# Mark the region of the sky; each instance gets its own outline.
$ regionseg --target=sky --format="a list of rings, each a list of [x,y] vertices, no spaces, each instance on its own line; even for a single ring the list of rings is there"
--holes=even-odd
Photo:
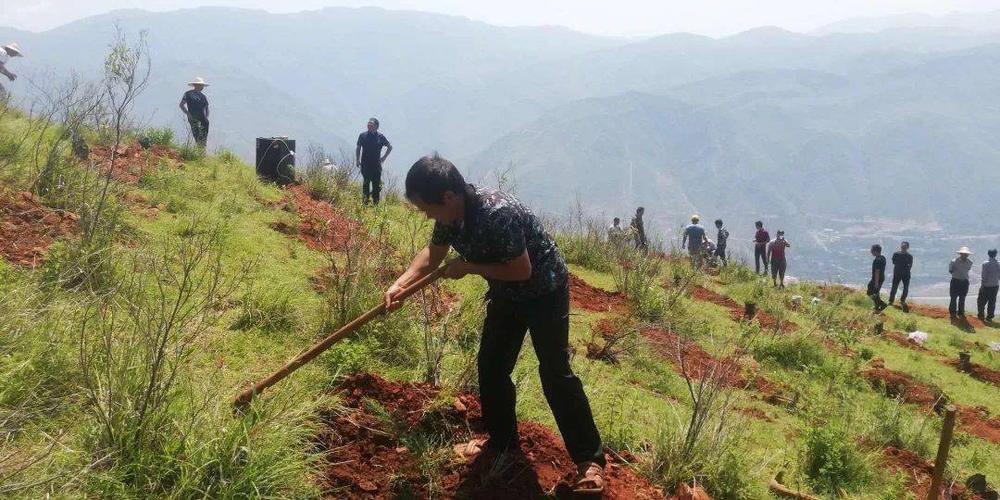
[[[952,12],[974,12],[1000,9],[1000,0],[639,0],[431,0],[282,0],[148,0],[0,0],[0,25],[33,31],[42,31],[85,17],[121,8],[136,8],[159,11],[206,5],[242,7],[284,12],[318,9],[327,6],[372,6],[460,15],[494,24],[509,26],[530,25],[558,25],[593,34],[625,36],[658,34],[683,31],[713,36],[724,36],[761,26],[777,26],[794,31],[806,32],[832,22],[848,18],[910,13],[940,15]]]

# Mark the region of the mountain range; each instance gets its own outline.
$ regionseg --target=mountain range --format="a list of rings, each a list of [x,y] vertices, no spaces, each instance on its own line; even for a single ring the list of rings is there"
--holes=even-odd
[[[386,169],[398,179],[417,156],[435,151],[453,159],[478,182],[493,182],[502,170],[516,176],[518,195],[545,213],[562,213],[579,198],[590,215],[628,217],[635,205],[645,205],[654,227],[672,232],[691,213],[726,217],[742,230],[759,217],[802,231],[835,225],[865,224],[873,219],[961,231],[999,231],[1000,220],[980,210],[997,205],[1000,153],[1000,31],[985,28],[1000,12],[964,17],[848,20],[805,35],[767,26],[722,39],[679,33],[635,40],[595,36],[556,27],[502,28],[460,17],[372,8],[335,8],[292,14],[214,7],[155,13],[135,10],[115,11],[37,34],[0,27],[0,40],[18,40],[27,54],[14,68],[24,76],[11,89],[27,102],[33,91],[27,80],[41,81],[54,75],[97,75],[117,24],[130,34],[148,31],[153,67],[152,80],[137,109],[147,123],[186,132],[176,105],[188,79],[204,76],[214,111],[210,146],[225,146],[249,158],[255,136],[281,135],[350,152],[369,115],[378,117],[395,148]]]

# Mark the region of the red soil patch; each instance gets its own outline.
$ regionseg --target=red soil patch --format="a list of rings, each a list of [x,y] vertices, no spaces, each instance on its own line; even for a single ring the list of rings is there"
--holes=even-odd
[[[950,320],[950,314],[946,308],[919,304],[918,304],[909,305],[909,311],[916,314],[927,317],[937,319],[941,319]],[[982,328],[987,326],[984,323],[974,316],[966,316],[965,321],[974,328]],[[966,304],[968,307],[968,299]],[[974,304],[974,299],[972,299]]]
[[[285,189],[286,199],[282,208],[288,208],[291,204],[300,219],[297,229],[282,222],[273,223],[271,228],[290,236],[295,235],[312,249],[323,251],[345,250],[351,241],[364,236],[365,232],[358,222],[351,219],[329,203],[324,201],[315,200],[310,194],[308,188],[302,185],[290,185]]]
[[[71,236],[78,232],[77,222],[79,217],[72,213],[43,206],[37,198],[29,192],[0,193],[0,256],[18,266],[35,267],[43,263],[49,247],[57,238]]]
[[[600,312],[608,312],[614,310],[622,311],[627,309],[627,304],[624,296],[619,292],[613,292],[594,287],[588,284],[583,280],[576,276],[571,274],[569,279],[571,300],[573,305],[589,311]]]
[[[373,375],[357,375],[346,380],[338,389],[347,411],[323,415],[326,426],[318,437],[318,446],[329,454],[320,479],[328,498],[390,498],[409,493],[418,498],[431,496],[419,468],[419,460],[400,440],[400,435],[421,431],[433,431],[456,442],[463,442],[474,436],[483,437],[483,426],[478,398],[467,394],[460,395],[448,404],[435,404],[440,394],[438,389],[428,384],[406,384],[390,382]],[[483,460],[466,463],[454,459],[443,465],[440,496],[447,498],[537,498],[553,490],[558,498],[568,488],[563,483],[575,473],[575,468],[559,438],[549,429],[538,423],[519,423],[521,453],[514,457],[505,472],[498,474]],[[663,498],[663,494],[640,477],[619,459],[609,455],[606,473],[609,487],[603,498]],[[373,412],[374,402],[386,411]]]
[[[137,184],[145,173],[155,169],[162,158],[178,164],[182,161],[179,152],[167,146],[155,145],[148,149],[143,149],[137,142],[127,146],[120,146],[114,151],[118,154],[113,155],[113,147],[108,145],[98,145],[91,148],[90,153],[90,159],[95,162],[102,173],[107,174],[112,168],[112,157],[114,156],[114,166],[111,177],[119,181],[131,184]]]
[[[640,332],[650,343],[654,351],[670,362],[678,373],[687,375],[695,379],[701,379],[707,376],[717,377],[722,386],[741,389],[752,388],[766,397],[775,394],[776,390],[775,385],[760,376],[747,377],[743,375],[741,366],[733,359],[728,358],[719,360],[705,351],[697,344],[682,338],[675,333],[656,328],[646,328]]]
[[[929,349],[919,344],[908,339],[904,333],[893,331],[885,333],[884,337],[889,340],[901,346],[915,351],[927,353],[931,352]]]
[[[1000,371],[994,370],[985,366],[974,363],[971,363],[971,369],[968,373],[970,376],[978,380],[998,386],[1000,386]],[[944,362],[957,369],[961,368],[959,360],[949,360]]]
[[[768,422],[774,422],[774,419],[767,415],[767,413],[762,410],[758,408],[744,407],[737,407],[736,410],[741,413],[756,419]]]
[[[883,450],[883,464],[892,471],[900,473],[905,477],[908,489],[919,499],[928,497],[934,468],[933,463],[908,450],[892,447],[888,447]],[[950,483],[946,482],[946,498],[961,499],[968,499],[979,498],[967,491],[966,487],[958,483]]]
[[[735,321],[740,321],[745,319],[752,320],[757,320],[763,328],[788,333],[793,331],[798,327],[792,322],[786,321],[779,325],[777,320],[765,312],[758,309],[753,318],[746,318],[745,313],[745,308],[730,298],[708,289],[701,286],[696,286],[691,289],[692,297],[700,301],[709,302],[723,307],[729,310],[731,318]]]
[[[887,369],[881,366],[876,366],[862,373],[871,385],[877,389],[882,390],[887,396],[895,398],[899,397],[905,402],[917,405],[926,410],[939,409],[944,401],[939,391],[927,385],[917,381],[905,373]],[[993,443],[1000,443],[1000,417],[990,416],[985,408],[976,408],[960,405],[955,405],[958,412],[960,430],[979,437]]]

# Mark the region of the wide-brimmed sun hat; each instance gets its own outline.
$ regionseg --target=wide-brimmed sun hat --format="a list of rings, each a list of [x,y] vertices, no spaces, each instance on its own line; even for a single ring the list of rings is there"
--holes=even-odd
[[[23,57],[23,53],[21,51],[19,45],[15,42],[11,43],[3,46],[2,48],[12,53],[13,56],[19,56]]]
[[[696,214],[691,216],[691,220],[696,221],[700,220],[700,216]]]
[[[188,82],[188,85],[193,86],[198,85],[206,87],[210,85],[201,77],[196,77],[195,79],[190,82]]]
[[[971,255],[973,254],[968,247],[964,246],[959,249],[956,253],[960,254]]]

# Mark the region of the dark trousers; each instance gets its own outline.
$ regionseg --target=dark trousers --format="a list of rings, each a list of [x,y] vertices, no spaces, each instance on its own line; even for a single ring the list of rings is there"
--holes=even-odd
[[[564,286],[555,291],[539,298],[516,302],[502,298],[489,299],[478,358],[480,396],[483,415],[490,438],[488,447],[502,449],[517,445],[518,440],[515,387],[510,376],[516,364],[526,331],[530,331],[532,342],[539,364],[539,373],[544,394],[553,414],[568,451],[575,463],[594,461],[603,464],[604,458],[601,441],[582,382],[572,371],[569,360],[568,340],[569,330],[569,297],[568,286]]]
[[[878,310],[885,308],[887,304],[882,300],[880,295],[883,282],[879,281],[870,280],[868,284],[867,290],[867,294],[872,298],[874,304],[874,308]]]
[[[716,256],[719,257],[722,263],[725,264],[727,259],[726,254],[726,245],[725,244],[717,246],[715,253]]]
[[[950,283],[950,294],[949,313],[952,315],[964,315],[965,301],[969,288],[969,281],[956,279],[953,278]]]
[[[362,167],[361,171],[362,175],[362,191],[364,203],[368,203],[369,199],[376,205],[379,203],[382,184],[381,176],[382,172],[380,167]]]
[[[189,124],[191,128],[191,132],[197,145],[203,148],[207,145],[207,138],[209,131],[209,122],[207,118],[193,118],[189,118]]]
[[[756,271],[759,275],[762,261],[764,269],[766,275],[768,268],[768,262],[766,250],[766,247],[764,246],[755,245],[754,251],[755,265]]]
[[[1000,290],[1000,286],[986,287],[980,286],[977,302],[978,317],[993,320],[995,311],[998,292]]]
[[[902,288],[900,298],[900,302],[905,304],[908,294],[908,289],[910,282],[910,274],[898,274],[894,273],[893,275],[891,289],[889,299],[890,304],[894,302],[897,290],[900,283],[902,283]]]

